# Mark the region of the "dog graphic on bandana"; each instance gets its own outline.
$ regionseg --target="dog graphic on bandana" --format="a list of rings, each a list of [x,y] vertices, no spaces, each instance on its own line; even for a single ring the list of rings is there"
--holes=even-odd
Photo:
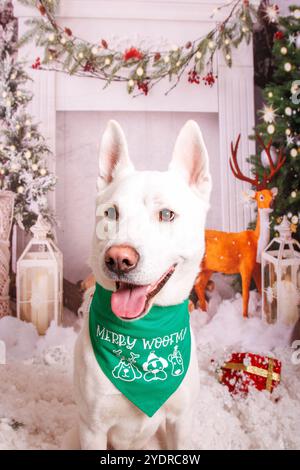
[[[183,360],[182,356],[179,350],[177,344],[174,348],[173,353],[168,356],[168,358],[172,366],[172,374],[173,376],[177,376],[181,375],[184,371]]]
[[[131,382],[141,378],[142,374],[135,365],[136,358],[140,356],[131,352],[130,354],[130,358],[126,358],[126,357],[122,355],[122,351],[114,351],[115,354],[121,358],[119,362],[112,371],[112,375],[116,378],[127,382]]]
[[[163,357],[159,357],[154,353],[156,352],[151,352],[148,356],[147,360],[143,365],[143,369],[145,372],[144,376],[144,380],[148,382],[155,380],[166,380],[167,376],[167,374],[164,370],[168,365],[168,361],[166,361]]]

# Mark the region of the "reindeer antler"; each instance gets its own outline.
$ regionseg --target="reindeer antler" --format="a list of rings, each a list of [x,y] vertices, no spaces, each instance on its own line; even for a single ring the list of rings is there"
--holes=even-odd
[[[232,156],[229,160],[230,167],[235,177],[241,180],[249,183],[255,187],[257,191],[260,190],[265,189],[268,183],[272,180],[275,175],[283,165],[286,159],[282,154],[282,148],[280,148],[278,157],[278,161],[275,167],[274,163],[271,156],[270,150],[272,142],[271,138],[269,142],[266,147],[261,137],[257,135],[257,139],[266,152],[270,165],[270,172],[268,175],[265,171],[263,175],[262,181],[259,181],[259,177],[256,173],[255,178],[251,178],[243,174],[240,169],[237,160],[237,153],[241,135],[240,133],[236,142],[234,146],[232,141],[231,144],[231,154]]]
[[[274,177],[286,161],[286,156],[283,156],[282,151],[282,146],[279,150],[278,155],[278,160],[276,166],[275,165],[272,159],[270,150],[271,148],[272,143],[272,139],[271,137],[267,145],[265,145],[263,140],[260,135],[256,135],[256,137],[259,143],[264,150],[266,154],[269,161],[270,167],[270,172],[268,175],[265,171],[263,175],[263,180],[261,184],[265,187]]]
[[[240,169],[237,160],[237,152],[241,136],[241,134],[239,134],[236,142],[234,146],[233,147],[233,142],[231,142],[231,152],[232,158],[229,159],[229,161],[230,167],[235,177],[243,181],[245,181],[258,188],[259,184],[260,184],[258,180],[258,175],[256,175],[255,179],[248,177],[244,175],[243,174]]]

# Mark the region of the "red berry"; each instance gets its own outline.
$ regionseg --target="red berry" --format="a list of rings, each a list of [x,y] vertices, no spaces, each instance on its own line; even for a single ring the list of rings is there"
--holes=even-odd
[[[38,5],[40,6],[38,7],[41,14],[42,15],[44,16],[46,12],[46,8],[42,5]]]
[[[70,28],[66,27],[65,28],[64,30],[65,32],[68,36],[72,36],[72,30]]]
[[[41,65],[40,59],[41,58],[37,57],[35,62],[36,63],[32,64],[32,68],[35,69],[39,69]]]
[[[148,83],[146,82],[138,82],[138,89],[142,91],[143,92],[146,97],[149,91]]]
[[[200,84],[200,77],[194,68],[188,72],[188,82],[192,84]]]
[[[209,72],[204,78],[203,76],[203,80],[205,84],[206,85],[207,85],[211,87],[212,87],[215,82],[215,81],[217,77],[218,76],[214,76],[212,72]]]

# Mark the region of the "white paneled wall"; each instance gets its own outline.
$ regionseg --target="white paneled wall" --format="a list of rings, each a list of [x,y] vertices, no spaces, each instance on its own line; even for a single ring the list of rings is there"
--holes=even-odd
[[[208,148],[214,187],[208,221],[208,225],[213,228],[222,228],[222,222],[220,216],[220,167],[218,141],[215,137],[218,133],[218,114],[138,112],[60,112],[57,116],[57,158],[56,169],[58,177],[56,196],[58,217],[61,223],[58,233],[59,244],[64,254],[65,266],[65,275],[69,280],[74,281],[84,277],[89,271],[87,262],[92,234],[94,218],[95,187],[98,168],[98,150],[100,137],[108,120],[113,118],[118,120],[126,133],[131,158],[136,168],[140,170],[166,170],[171,157],[174,143],[179,130],[187,119],[195,119],[200,125]]]

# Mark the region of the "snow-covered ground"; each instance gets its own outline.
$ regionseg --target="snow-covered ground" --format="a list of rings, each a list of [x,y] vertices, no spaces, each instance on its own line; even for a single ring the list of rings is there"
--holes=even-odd
[[[214,278],[217,286],[210,302],[208,313],[196,311],[192,312],[192,325],[196,336],[200,373],[200,394],[195,399],[195,422],[191,439],[196,449],[300,449],[300,366],[292,363],[293,349],[289,346],[290,330],[286,327],[265,325],[259,318],[258,296],[255,292],[251,292],[250,309],[255,315],[244,321],[241,314],[241,299],[239,295],[235,297],[232,289],[221,275]],[[51,325],[45,337],[39,337],[31,324],[23,323],[12,317],[0,319],[0,340],[6,341],[7,353],[7,365],[0,365],[0,449],[58,449],[64,435],[74,423],[76,412],[72,394],[72,362],[73,348],[80,325],[79,320],[72,326],[59,328]],[[246,398],[231,396],[226,388],[216,380],[211,360],[222,363],[231,351],[246,351],[271,355],[282,361],[282,382],[272,394],[252,390]]]

